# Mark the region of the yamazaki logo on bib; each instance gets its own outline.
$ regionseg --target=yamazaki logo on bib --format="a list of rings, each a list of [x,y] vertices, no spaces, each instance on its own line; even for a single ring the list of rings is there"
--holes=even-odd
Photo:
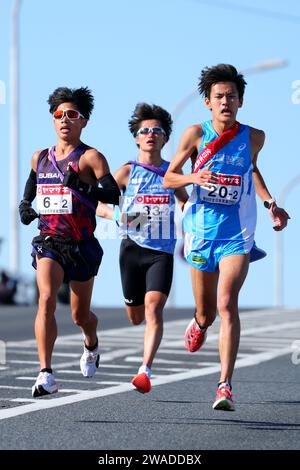
[[[170,194],[151,194],[153,195],[145,194],[137,194],[134,198],[132,207],[131,208],[131,213],[142,214],[147,216],[148,223],[153,224],[151,223],[161,222],[165,220],[169,220],[170,214]]]
[[[135,197],[135,202],[139,204],[169,204],[170,200],[170,195],[139,195]]]
[[[39,184],[37,186],[37,194],[40,195],[57,195],[70,194],[70,189],[60,184],[49,184],[45,185]]]
[[[222,185],[241,186],[241,176],[239,175],[234,175],[218,174],[218,184]]]

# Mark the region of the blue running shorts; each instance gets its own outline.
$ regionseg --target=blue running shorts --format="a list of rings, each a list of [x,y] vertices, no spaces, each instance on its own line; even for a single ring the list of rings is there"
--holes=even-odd
[[[250,253],[250,262],[256,261],[265,257],[267,253],[258,248],[253,240],[246,242],[242,240],[219,240],[215,241],[209,240],[201,240],[198,250],[193,250],[187,253],[185,248],[185,258],[190,265],[199,270],[210,272],[216,272],[218,269],[220,260],[226,256],[229,256],[237,254],[246,254]]]

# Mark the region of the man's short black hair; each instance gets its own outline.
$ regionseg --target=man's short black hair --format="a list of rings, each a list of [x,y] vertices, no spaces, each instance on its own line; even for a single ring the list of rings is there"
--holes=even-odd
[[[57,109],[60,104],[69,102],[74,104],[80,113],[87,119],[89,119],[94,106],[94,98],[91,92],[87,87],[83,87],[76,89],[75,88],[71,89],[66,87],[60,87],[55,89],[48,99],[48,103],[50,106],[49,110],[51,114]]]
[[[229,64],[217,64],[219,65],[204,68],[201,72],[201,76],[199,77],[198,90],[200,94],[206,98],[210,98],[211,86],[219,82],[231,82],[235,83],[238,91],[239,99],[242,99],[244,94],[246,82],[242,74],[237,71],[235,67]]]
[[[171,116],[166,110],[161,107],[154,104],[150,105],[146,103],[138,103],[135,108],[130,120],[128,122],[130,132],[131,132],[135,138],[140,126],[141,122],[145,120],[155,119],[159,121],[166,134],[167,142],[172,131],[172,124],[173,124]]]

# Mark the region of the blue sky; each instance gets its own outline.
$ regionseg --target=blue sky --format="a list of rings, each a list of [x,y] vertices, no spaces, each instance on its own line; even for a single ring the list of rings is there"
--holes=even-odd
[[[286,67],[246,75],[247,84],[244,105],[239,114],[239,121],[266,131],[266,144],[259,158],[258,164],[272,195],[278,198],[284,186],[300,172],[298,137],[299,133],[300,87],[299,49],[300,3],[296,0],[277,1],[271,0],[220,1],[182,0],[153,0],[147,3],[136,0],[88,0],[84,2],[77,0],[23,0],[20,13],[20,198],[30,167],[31,154],[36,150],[55,144],[55,135],[46,101],[50,93],[58,86],[89,86],[95,95],[95,108],[89,124],[83,135],[83,141],[97,148],[107,157],[112,172],[137,154],[135,145],[127,126],[127,122],[137,102],[142,101],[161,105],[171,112],[175,110],[178,103],[196,88],[201,69],[221,62],[232,63],[241,71],[270,59],[283,59],[289,62]],[[10,27],[12,0],[0,0],[0,148],[2,175],[0,206],[0,238],[4,239],[0,255],[0,267],[9,269],[9,216],[9,130],[10,106],[9,67]],[[268,251],[268,257],[252,265],[240,297],[240,305],[245,307],[274,305],[275,249],[275,234],[267,212],[258,200],[257,245]],[[294,203],[299,197],[300,187],[296,186],[289,194],[285,206],[292,218],[284,236],[284,298],[286,306],[299,307],[297,268],[300,260],[298,247],[299,219],[299,204]],[[123,305],[118,269],[118,240],[105,239],[101,241],[105,254],[95,285],[93,304],[99,306]],[[175,147],[183,130],[188,126],[210,118],[200,96],[186,105],[175,121],[171,144]],[[188,267],[178,259],[176,263],[172,301],[178,306],[193,306],[193,301]],[[35,222],[28,227],[20,226],[20,272],[29,278],[34,278],[30,254],[30,243],[37,230]],[[98,219],[98,234],[104,231],[102,222]],[[170,147],[165,150],[165,158],[170,157]],[[4,104],[3,89],[5,85],[6,99]]]

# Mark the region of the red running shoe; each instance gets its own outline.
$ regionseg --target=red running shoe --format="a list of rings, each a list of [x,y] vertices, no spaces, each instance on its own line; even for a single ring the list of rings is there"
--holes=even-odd
[[[217,410],[230,411],[235,411],[235,408],[234,403],[232,397],[232,393],[230,389],[227,385],[223,384],[222,384],[218,387],[215,401],[213,405],[213,409]]]
[[[206,330],[200,329],[195,319],[192,319],[188,326],[187,326],[184,337],[186,349],[190,352],[195,352],[201,348],[205,342],[206,338]]]
[[[141,373],[139,374],[138,374],[134,377],[133,378],[131,382],[132,384],[138,392],[143,393],[147,393],[151,391],[151,383],[149,378],[146,373]]]

